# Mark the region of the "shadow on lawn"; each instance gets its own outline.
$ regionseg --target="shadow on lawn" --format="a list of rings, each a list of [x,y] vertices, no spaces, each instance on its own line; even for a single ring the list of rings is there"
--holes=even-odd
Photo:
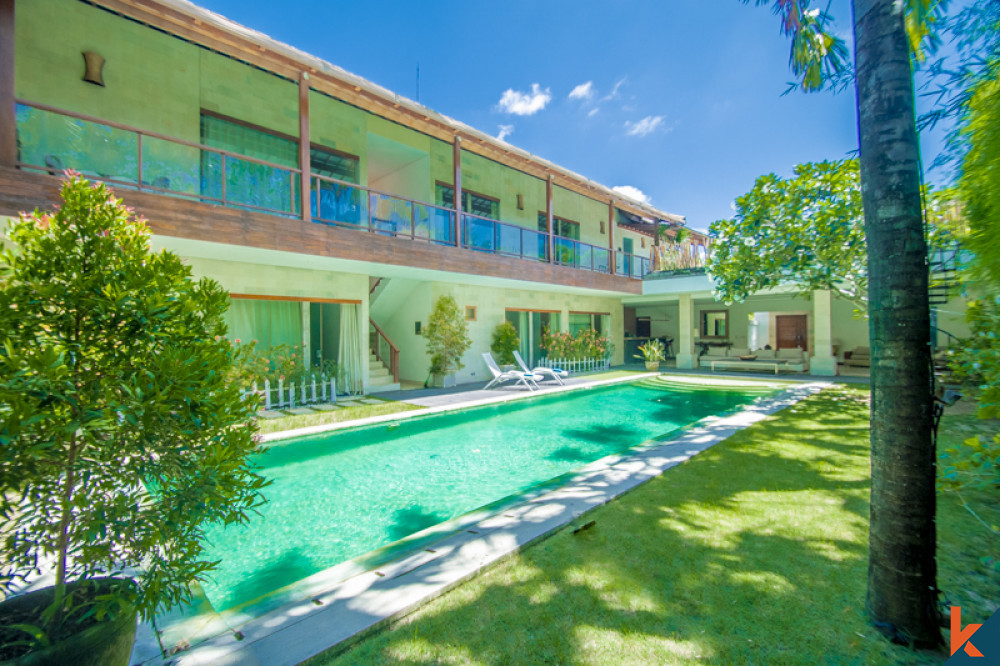
[[[566,529],[473,582],[458,587],[396,631],[376,635],[343,655],[343,663],[434,662],[521,663],[613,662],[656,663],[702,659],[718,663],[801,662],[809,653],[828,663],[869,663],[899,659],[865,622],[863,611],[866,581],[868,465],[867,407],[856,400],[836,400],[841,391],[815,398],[734,437],[618,499],[581,517],[578,522],[596,521],[594,527],[576,534]],[[314,663],[329,663],[332,659],[320,656]]]

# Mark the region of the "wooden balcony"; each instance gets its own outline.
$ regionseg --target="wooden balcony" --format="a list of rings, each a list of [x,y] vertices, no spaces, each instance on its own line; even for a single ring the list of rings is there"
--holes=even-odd
[[[435,243],[413,238],[300,220],[296,218],[197,201],[155,192],[116,187],[116,194],[145,218],[155,234],[171,237],[350,260],[533,282],[551,285],[636,294],[641,293],[641,281],[632,278]],[[20,211],[50,210],[59,204],[60,177],[21,169],[0,168],[0,215],[16,216]]]

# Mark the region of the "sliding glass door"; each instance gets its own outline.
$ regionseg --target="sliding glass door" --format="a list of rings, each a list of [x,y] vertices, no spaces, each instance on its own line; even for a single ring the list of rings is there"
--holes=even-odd
[[[552,332],[560,332],[560,313],[549,311],[506,310],[506,319],[513,324],[517,331],[520,342],[520,347],[519,351],[529,365],[533,365],[546,355],[541,346],[543,329],[547,329]]]

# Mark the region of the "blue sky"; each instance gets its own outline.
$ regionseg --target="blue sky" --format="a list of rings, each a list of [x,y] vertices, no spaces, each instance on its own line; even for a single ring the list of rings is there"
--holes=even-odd
[[[705,230],[714,219],[730,216],[733,199],[751,188],[756,177],[770,171],[786,177],[799,162],[844,158],[857,147],[854,92],[782,95],[792,77],[788,65],[789,45],[770,10],[729,0],[589,1],[544,0],[495,2],[472,0],[429,2],[370,0],[195,0],[197,4],[321,58],[411,99],[417,98],[416,69],[420,66],[419,103],[496,136],[505,131],[506,141],[606,185],[636,187],[659,209],[686,216],[690,227]],[[849,40],[851,20],[848,0],[831,1],[838,34]],[[924,146],[924,162],[930,164],[938,145],[933,136]]]

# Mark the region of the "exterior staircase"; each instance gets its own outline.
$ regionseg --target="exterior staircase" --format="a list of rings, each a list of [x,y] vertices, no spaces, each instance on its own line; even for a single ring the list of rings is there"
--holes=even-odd
[[[369,353],[369,393],[374,393],[392,391],[400,390],[400,384],[394,381],[393,377],[388,367],[377,358],[374,353]]]

